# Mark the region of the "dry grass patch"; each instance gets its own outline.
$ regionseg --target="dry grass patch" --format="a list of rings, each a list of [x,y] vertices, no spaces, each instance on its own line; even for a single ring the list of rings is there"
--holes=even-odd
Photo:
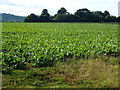
[[[78,61],[71,61],[66,63],[58,64],[56,68],[58,68],[55,70],[60,70],[56,72],[59,72],[59,76],[61,76],[64,82],[68,83],[73,85],[77,83],[78,84],[82,84],[80,83],[84,84],[84,82],[88,82],[94,85],[94,87],[99,87],[97,88],[102,87],[118,87],[118,65],[115,65],[107,63],[106,60],[102,60],[97,58],[93,60],[91,59],[90,59],[84,62]]]

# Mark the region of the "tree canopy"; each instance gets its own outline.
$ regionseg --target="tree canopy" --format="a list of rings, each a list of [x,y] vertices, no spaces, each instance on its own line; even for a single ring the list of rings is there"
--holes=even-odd
[[[57,14],[53,15],[55,16],[52,16],[49,14],[47,9],[43,9],[42,13],[39,16],[32,13],[25,18],[24,21],[25,22],[117,22],[119,21],[119,17],[117,17],[110,15],[110,14],[106,9],[104,12],[98,11],[91,11],[88,9],[87,8],[79,9],[73,14],[72,14],[68,12],[67,11],[63,6],[62,8],[57,11]]]
[[[24,22],[38,22],[38,18],[39,20],[38,16],[32,13],[31,14],[27,16],[24,20]]]
[[[49,14],[47,9],[43,9],[43,10],[39,18],[39,21],[43,22],[47,22],[50,21],[50,14]]]

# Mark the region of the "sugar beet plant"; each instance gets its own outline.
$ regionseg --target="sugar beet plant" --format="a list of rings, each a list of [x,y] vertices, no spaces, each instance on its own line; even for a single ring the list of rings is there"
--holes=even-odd
[[[9,69],[7,68],[18,69],[23,69],[25,65],[30,63],[36,66],[41,66],[39,67],[46,66],[50,66],[54,65],[55,62],[60,60],[64,61],[68,58],[74,58],[72,57],[81,58],[87,58],[95,56],[104,55],[117,55],[118,51],[118,47],[117,38],[118,37],[117,24],[109,24],[89,23],[3,23],[2,38],[2,51],[3,69]]]

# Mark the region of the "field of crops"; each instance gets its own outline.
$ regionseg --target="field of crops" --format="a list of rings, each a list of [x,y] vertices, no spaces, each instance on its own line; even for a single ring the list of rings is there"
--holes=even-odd
[[[84,58],[95,57],[101,55],[116,56],[118,52],[118,29],[117,31],[118,26],[117,24],[107,23],[109,24],[101,23],[52,23],[3,23],[2,26],[2,51],[3,69],[11,68],[14,69],[21,69],[23,68],[25,64],[31,63],[32,65],[41,67],[46,66],[52,66],[57,61],[64,61],[68,58]]]

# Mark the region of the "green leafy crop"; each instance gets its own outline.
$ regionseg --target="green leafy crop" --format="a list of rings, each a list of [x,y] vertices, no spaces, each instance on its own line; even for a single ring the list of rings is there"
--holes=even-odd
[[[59,60],[63,61],[67,58],[74,58],[72,57],[81,58],[86,58],[101,55],[112,55],[117,56],[118,52],[118,41],[117,36],[118,38],[117,24],[108,24],[102,23],[104,24],[94,23],[3,23],[2,36],[2,53],[3,67],[4,69],[11,68],[16,69],[20,69],[24,68],[25,64],[30,63],[34,64],[41,67],[46,66],[50,66],[54,65],[55,62]]]

